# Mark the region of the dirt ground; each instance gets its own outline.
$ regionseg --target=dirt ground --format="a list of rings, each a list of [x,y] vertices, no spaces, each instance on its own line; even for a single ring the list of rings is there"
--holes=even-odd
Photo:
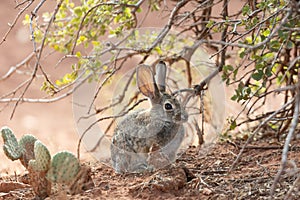
[[[115,173],[113,169],[108,166],[96,162],[84,163],[91,167],[91,175],[94,186],[85,191],[75,195],[68,194],[67,190],[57,189],[52,190],[52,195],[46,199],[268,199],[270,196],[270,191],[276,174],[280,166],[282,147],[282,143],[274,143],[259,141],[248,146],[242,156],[242,158],[236,167],[232,172],[228,172],[241,147],[244,142],[234,141],[236,142],[222,142],[209,147],[203,148],[190,147],[173,165],[152,173],[119,175]],[[288,167],[276,188],[273,199],[285,199],[289,193],[291,199],[300,199],[299,182],[295,181],[299,172],[297,166],[299,166],[300,150],[299,142],[296,141],[291,144],[289,156],[289,162]],[[24,174],[16,174],[5,178],[2,177],[0,183],[11,181],[18,182],[25,181],[23,188],[0,193],[0,199],[32,199],[34,196],[33,191],[22,176]]]

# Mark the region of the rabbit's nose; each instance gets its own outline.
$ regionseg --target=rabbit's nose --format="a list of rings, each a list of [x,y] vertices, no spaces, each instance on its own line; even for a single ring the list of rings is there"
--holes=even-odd
[[[187,112],[183,111],[181,113],[181,121],[184,122],[188,121],[188,116]]]

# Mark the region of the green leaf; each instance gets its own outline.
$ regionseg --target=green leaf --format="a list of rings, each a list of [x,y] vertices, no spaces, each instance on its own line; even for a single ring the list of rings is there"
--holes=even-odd
[[[131,9],[129,7],[125,7],[125,9],[123,11],[125,15],[130,16],[131,16]]]
[[[240,58],[244,58],[245,54],[246,56],[245,48],[241,48],[238,53]]]
[[[264,62],[259,62],[255,65],[255,69],[259,70],[264,68],[266,66],[262,63]]]
[[[231,98],[231,100],[235,101],[239,98],[238,97],[237,95],[233,95]]]
[[[252,12],[249,5],[248,4],[246,5],[242,8],[242,15],[244,16],[248,15]]]
[[[287,39],[289,34],[288,33],[288,32],[281,30],[279,30],[278,33],[278,35],[281,39],[286,40]]]
[[[76,56],[77,58],[81,58],[82,56],[80,51],[78,51],[77,53],[76,51]]]
[[[263,60],[265,61],[269,61],[273,59],[274,57],[274,53],[272,52],[270,52],[263,55]]]
[[[83,12],[82,11],[82,7],[75,7],[74,9],[74,13],[79,17],[81,17]]]
[[[237,127],[237,125],[236,120],[232,120],[230,124],[230,128],[228,129],[233,130]]]
[[[286,47],[288,49],[292,49],[294,47],[294,43],[292,41],[288,41]]]
[[[262,32],[262,35],[266,37],[268,37],[270,34],[270,29],[266,29],[266,30]]]
[[[224,71],[233,71],[234,69],[232,65],[224,65],[223,68]]]
[[[272,68],[270,67],[266,67],[265,72],[264,74],[268,77],[271,77],[272,75]]]
[[[206,28],[210,28],[214,25],[215,21],[211,20],[208,20],[210,21],[206,24]]]
[[[153,49],[159,54],[157,55],[162,55],[163,53],[162,49],[159,47],[157,46]]]
[[[270,47],[272,50],[273,51],[278,51],[281,45],[279,41],[278,40],[274,40],[270,42]]]
[[[264,75],[264,74],[262,70],[258,70],[258,71],[252,74],[251,76],[254,80],[258,81],[262,79]]]

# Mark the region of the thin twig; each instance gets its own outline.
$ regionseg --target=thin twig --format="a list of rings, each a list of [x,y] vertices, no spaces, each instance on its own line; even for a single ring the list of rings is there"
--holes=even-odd
[[[64,0],[60,0],[56,6],[53,14],[49,22],[47,27],[41,44],[39,53],[37,55],[37,60],[33,71],[30,79],[24,90],[16,102],[13,108],[13,110],[11,114],[10,119],[12,119],[16,110],[16,109],[18,105],[21,101],[23,98],[25,94],[29,88],[35,77],[40,64],[39,62],[41,58],[42,53],[44,48],[45,43],[48,31],[49,31],[51,25],[55,19],[55,15],[56,15],[63,1]]]
[[[270,193],[271,198],[273,197],[277,184],[286,167],[289,148],[290,143],[293,137],[299,121],[299,113],[300,95],[300,84],[299,82],[298,86],[294,104],[294,112],[293,117],[289,131],[287,136],[285,142],[282,154],[281,165],[281,166],[278,172],[275,177]],[[300,72],[298,72],[299,73],[300,75]]]
[[[139,8],[144,1],[145,0],[140,0],[140,1],[135,4],[135,5],[119,3],[115,2],[102,2],[97,4],[89,9],[85,14],[81,20],[78,30],[74,39],[74,43],[71,52],[71,54],[74,54],[75,49],[77,45],[77,41],[79,37],[80,33],[81,29],[82,30],[84,22],[87,16],[95,9],[99,8],[101,6],[111,6],[122,7],[120,6],[132,7],[134,8],[134,12]],[[114,9],[116,9],[115,7]]]
[[[77,151],[77,158],[80,159],[80,149],[81,143],[84,137],[89,130],[95,125],[101,121],[110,119],[114,119],[119,118],[124,116],[132,110],[141,103],[146,100],[148,99],[145,98],[143,99],[141,99],[134,104],[134,105],[129,108],[124,112],[117,115],[115,115],[103,117],[99,119],[98,119],[94,122],[87,128],[86,129],[82,134],[78,142]]]
[[[104,133],[94,146],[94,147],[89,150],[90,152],[94,152],[100,144],[102,140],[107,134],[107,133],[112,126],[115,122],[115,120],[118,118],[112,118],[112,120],[104,132]],[[121,113],[125,113],[127,114],[128,112],[126,110],[130,105],[132,102],[138,98],[138,94],[140,93],[136,93],[129,101],[120,112]],[[148,98],[144,98],[139,100],[133,105],[135,107],[142,102],[146,101],[147,99]],[[134,110],[132,109],[134,108],[130,109],[130,110]]]
[[[284,200],[288,200],[293,199],[292,196],[293,190],[298,187],[299,189],[300,185],[300,176],[299,174],[296,180],[295,180],[292,186],[289,190],[284,199]]]
[[[5,42],[8,36],[12,30],[15,26],[21,16],[27,9],[28,8],[31,6],[34,1],[35,0],[30,0],[32,1],[28,1],[30,2],[21,10],[19,12],[12,23],[13,24],[9,24],[9,28],[8,30],[3,37],[0,43],[0,45],[4,43],[2,42]]]
[[[87,72],[85,71],[81,73],[74,82],[70,85],[68,86],[74,85],[75,82],[77,84],[71,89],[59,96],[51,98],[35,98],[37,99],[31,98],[21,98],[23,99],[17,98],[0,98],[0,103],[18,102],[18,101],[22,102],[31,103],[51,103],[56,102],[67,97],[71,95],[79,88],[81,84],[88,80],[93,75],[92,73],[88,74],[85,74]],[[30,81],[30,78],[20,85],[23,86]],[[86,76],[81,80],[81,79],[84,74]],[[80,82],[77,81],[80,80]]]
[[[9,92],[5,94],[0,97],[0,103],[1,101],[1,100],[8,96],[12,95],[13,97],[17,92],[17,91],[27,84],[29,80],[27,80],[19,84],[16,88]],[[12,101],[5,101],[7,102],[2,102],[5,103],[9,103]]]
[[[270,114],[270,116],[265,119],[264,120],[253,132],[250,137],[249,136],[246,142],[243,146],[233,163],[228,171],[231,172],[232,172],[241,158],[242,154],[244,151],[246,146],[250,145],[249,144],[260,129],[262,127],[275,116],[282,110],[284,109],[288,106],[293,103],[295,99],[293,97],[291,100],[286,103],[280,108],[274,112],[275,113]]]
[[[188,0],[180,0],[173,9],[170,15],[169,19],[167,23],[159,34],[156,39],[152,44],[152,45],[145,50],[145,52],[149,52],[154,48],[160,43],[161,43],[166,36],[170,30],[173,24],[178,12],[181,8],[185,6],[185,4],[189,2]]]
[[[125,62],[126,62],[127,58],[125,58],[119,66],[120,67],[116,67],[115,64],[116,66],[116,60],[112,61],[113,62],[114,62],[114,67],[112,71],[108,73],[108,76],[104,78],[104,79],[100,85],[96,90],[95,94],[88,110],[88,113],[90,113],[92,109],[92,106],[95,102],[100,92],[103,87],[113,76],[116,72],[120,70]],[[116,53],[116,57],[117,59],[120,53],[120,51],[118,51],[117,55]]]
[[[34,33],[33,23],[33,19],[36,18],[38,10],[41,8],[46,1],[47,0],[41,0],[39,3],[32,12],[31,14],[30,21],[30,25],[31,39],[33,43],[34,52],[37,53],[37,49],[36,44]],[[47,30],[45,34],[46,36],[47,34]],[[48,23],[51,24],[51,22]]]
[[[35,52],[31,52],[28,56],[19,63],[14,66],[11,66],[10,68],[5,75],[4,75],[0,78],[0,82],[7,79],[8,78],[12,75],[20,68],[25,65],[34,57],[36,53]],[[39,49],[38,50],[39,52]]]

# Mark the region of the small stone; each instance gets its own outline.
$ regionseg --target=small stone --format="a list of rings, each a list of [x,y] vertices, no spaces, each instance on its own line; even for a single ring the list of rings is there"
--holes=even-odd
[[[212,190],[211,190],[208,188],[204,188],[202,192],[203,194],[208,196],[212,194]]]

